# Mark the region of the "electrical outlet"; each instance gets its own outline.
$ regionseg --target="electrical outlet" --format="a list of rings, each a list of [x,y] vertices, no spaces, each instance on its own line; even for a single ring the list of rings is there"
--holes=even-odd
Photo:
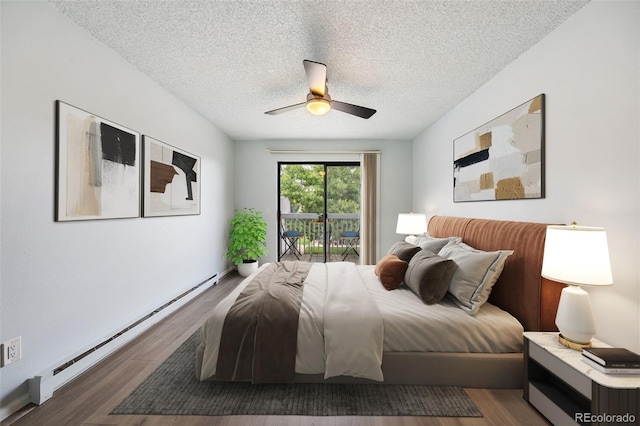
[[[21,357],[21,338],[20,336],[5,342],[2,345],[2,367],[6,366],[20,359]]]

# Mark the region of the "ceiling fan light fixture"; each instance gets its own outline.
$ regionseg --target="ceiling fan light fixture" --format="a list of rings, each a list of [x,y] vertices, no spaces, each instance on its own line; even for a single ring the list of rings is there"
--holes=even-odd
[[[308,111],[315,115],[322,115],[326,113],[330,110],[330,102],[325,99],[319,98],[309,100],[306,104],[306,107]]]

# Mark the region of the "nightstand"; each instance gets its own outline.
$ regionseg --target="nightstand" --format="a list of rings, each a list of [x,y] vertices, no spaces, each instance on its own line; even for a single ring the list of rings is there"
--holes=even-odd
[[[524,332],[525,373],[524,398],[551,422],[556,425],[571,425],[638,424],[640,420],[640,376],[608,375],[595,370],[582,361],[582,353],[562,346],[558,341],[558,332]],[[592,343],[593,347],[609,347],[604,343],[593,338]]]

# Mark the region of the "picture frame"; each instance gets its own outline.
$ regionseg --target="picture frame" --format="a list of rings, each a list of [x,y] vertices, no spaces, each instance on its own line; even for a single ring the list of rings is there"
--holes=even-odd
[[[143,217],[173,216],[188,215],[199,215],[201,207],[200,199],[201,195],[200,184],[201,161],[200,157],[148,136],[144,134],[143,139],[144,176],[143,181]]]
[[[453,197],[455,202],[527,199],[545,198],[545,157],[544,153],[545,139],[545,94],[540,94],[453,141]]]
[[[55,220],[59,222],[102,219],[133,218],[140,216],[140,134],[133,130],[61,101],[56,100],[56,199]]]

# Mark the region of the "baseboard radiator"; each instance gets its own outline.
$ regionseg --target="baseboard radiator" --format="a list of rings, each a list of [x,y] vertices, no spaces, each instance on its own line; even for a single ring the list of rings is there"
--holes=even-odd
[[[218,282],[218,275],[217,273],[188,290],[173,298],[161,306],[137,320],[72,356],[68,359],[55,364],[41,373],[28,380],[30,402],[40,405],[52,397],[54,392],[105,358],[184,305]]]

